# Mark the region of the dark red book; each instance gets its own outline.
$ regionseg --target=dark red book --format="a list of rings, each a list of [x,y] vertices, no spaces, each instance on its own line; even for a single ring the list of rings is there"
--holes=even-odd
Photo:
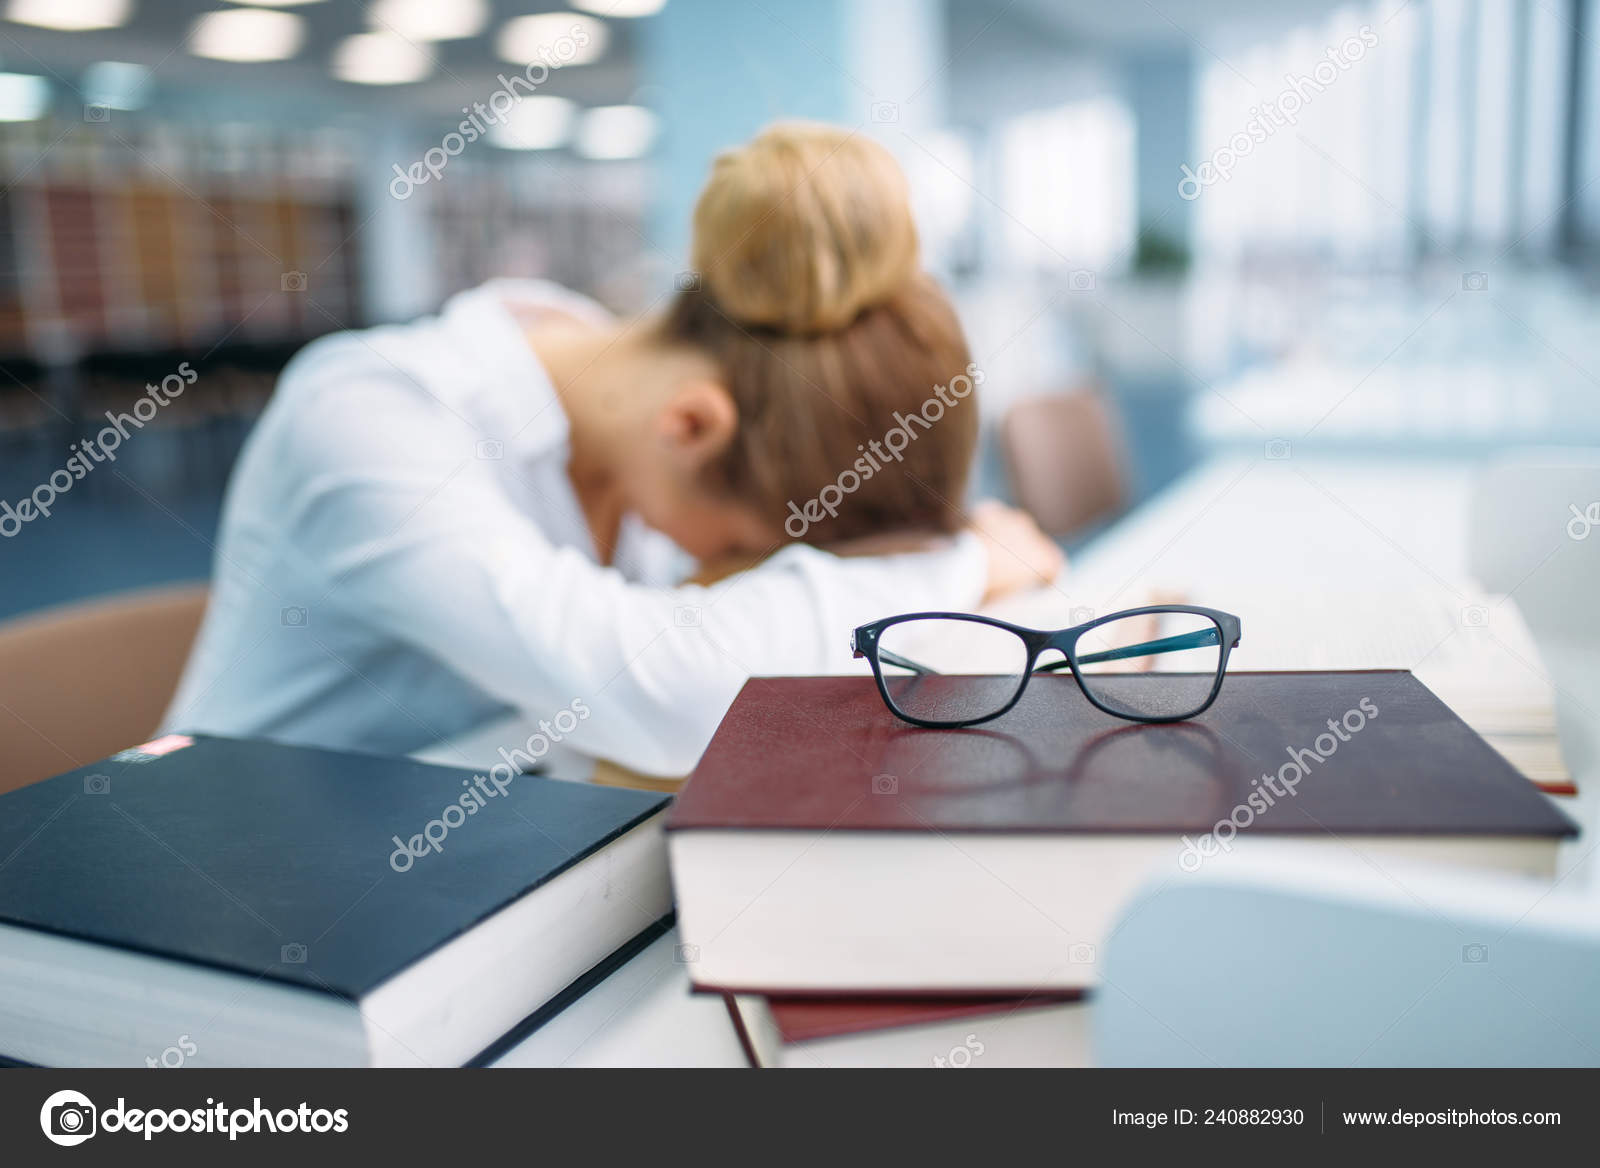
[[[729,994],[723,998],[750,1065],[763,1068],[898,1067],[963,1068],[968,1066],[1003,1067],[1051,1067],[1088,1065],[1087,1015],[1081,995],[1039,995],[943,999],[789,998]]]
[[[1390,860],[1432,861],[1548,877],[1558,844],[1577,828],[1408,671],[1232,673],[1213,707],[1192,721],[1147,726],[1119,720],[1090,706],[1070,677],[1038,676],[1014,710],[984,726],[949,731],[914,728],[892,716],[866,677],[752,679],[740,692],[670,813],[667,825],[680,928],[695,984],[720,991],[771,994],[1006,994],[1081,988],[1094,983],[1099,951],[1118,914],[1141,882],[1177,878],[1273,843]],[[1159,673],[1128,681],[1160,686]]]

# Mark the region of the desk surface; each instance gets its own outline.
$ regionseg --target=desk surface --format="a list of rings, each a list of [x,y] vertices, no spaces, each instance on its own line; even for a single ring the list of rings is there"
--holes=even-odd
[[[1550,687],[1515,607],[1483,593],[1468,581],[1466,509],[1471,469],[1455,463],[1410,464],[1299,459],[1292,457],[1218,460],[1201,467],[1129,517],[1088,550],[1057,585],[997,605],[995,614],[1040,627],[1066,626],[1087,619],[1086,611],[1107,612],[1172,596],[1238,613],[1244,620],[1244,640],[1234,661],[1240,669],[1409,667],[1528,772],[1548,764],[1555,737]],[[719,1000],[690,995],[685,969],[674,960],[675,932],[666,935],[502,1058],[498,1065],[744,1065]],[[514,719],[436,747],[425,757],[458,766],[493,760],[495,745],[519,738]],[[580,764],[565,759],[557,771],[574,775]]]
[[[1569,779],[1557,748],[1554,692],[1526,625],[1511,598],[1486,594],[1469,577],[1467,515],[1472,469],[1465,464],[1255,457],[1216,460],[1195,471],[1094,544],[1058,585],[1003,602],[996,614],[1046,628],[1076,623],[1093,614],[1159,601],[1187,601],[1233,612],[1242,618],[1244,637],[1229,666],[1237,670],[1409,668],[1531,779],[1546,785]]]

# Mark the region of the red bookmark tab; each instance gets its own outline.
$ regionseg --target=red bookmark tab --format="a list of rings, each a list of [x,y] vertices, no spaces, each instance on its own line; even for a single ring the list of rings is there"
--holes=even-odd
[[[179,734],[168,734],[141,745],[126,749],[112,756],[112,761],[125,762],[146,762],[194,745],[194,740],[191,736]]]

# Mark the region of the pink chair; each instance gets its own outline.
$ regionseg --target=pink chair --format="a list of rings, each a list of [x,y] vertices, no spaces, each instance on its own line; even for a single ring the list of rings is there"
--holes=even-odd
[[[1124,443],[1112,411],[1103,394],[1089,389],[1026,399],[1011,407],[1000,427],[1002,448],[1016,503],[1031,514],[1047,534],[1059,537],[1071,536],[1121,511],[1127,500]]]

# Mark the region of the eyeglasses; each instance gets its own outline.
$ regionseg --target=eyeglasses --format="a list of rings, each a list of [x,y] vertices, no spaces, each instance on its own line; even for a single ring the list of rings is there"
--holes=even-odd
[[[1032,675],[1069,669],[1090,703],[1108,714],[1140,723],[1172,722],[1194,717],[1211,706],[1221,689],[1229,652],[1240,643],[1240,618],[1208,608],[1161,605],[1119,611],[1066,629],[1041,632],[980,615],[953,613],[917,613],[890,617],[856,628],[851,642],[855,656],[868,658],[882,698],[893,713],[911,724],[935,729],[968,726],[995,719],[1016,705]],[[1064,659],[1039,666],[1040,655],[1053,649]]]

